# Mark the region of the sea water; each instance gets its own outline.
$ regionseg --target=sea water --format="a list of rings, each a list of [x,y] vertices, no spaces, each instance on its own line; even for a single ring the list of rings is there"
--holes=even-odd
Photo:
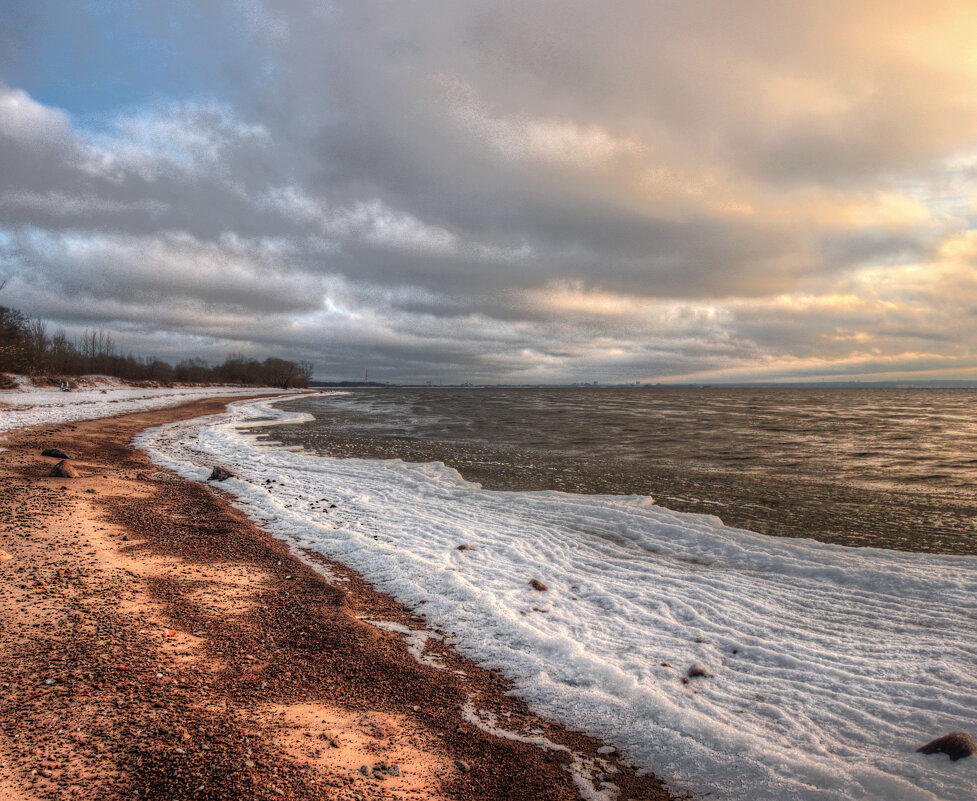
[[[316,423],[295,432],[295,437],[315,446],[316,435],[354,437],[401,437],[462,447],[477,444],[503,453],[522,452],[550,455],[585,463],[592,459],[684,470],[733,471],[755,477],[832,477],[835,481],[872,489],[958,492],[972,500],[977,479],[977,391],[966,389],[885,389],[676,387],[616,388],[391,388],[383,387],[309,397],[287,403],[283,408],[312,415]]]
[[[324,457],[257,442],[254,425],[300,421],[266,401],[233,405],[226,415],[153,429],[136,440],[157,462],[199,480],[219,461],[239,476],[221,484],[252,517],[291,543],[344,562],[447,633],[461,652],[511,678],[515,691],[543,715],[600,737],[677,789],[715,799],[972,799],[977,781],[977,758],[958,761],[915,753],[920,744],[947,731],[977,729],[977,558],[840,547],[806,539],[775,538],[727,527],[716,517],[675,512],[655,505],[649,497],[485,490],[441,464]],[[687,678],[693,662],[705,667],[707,676]],[[532,589],[531,578],[547,585],[545,593]]]
[[[399,388],[366,388],[286,402],[280,408],[310,415],[314,420],[302,425],[276,427],[274,439],[326,454],[443,462],[490,489],[553,489],[578,493],[649,495],[660,505],[680,511],[719,514],[727,524],[763,533],[816,538],[838,544],[977,555],[977,392],[965,390],[766,388]]]

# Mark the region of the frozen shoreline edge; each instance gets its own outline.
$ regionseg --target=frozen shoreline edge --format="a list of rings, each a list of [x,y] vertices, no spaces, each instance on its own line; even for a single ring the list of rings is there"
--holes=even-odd
[[[860,555],[886,559],[888,569],[898,566],[904,569],[918,567],[925,564],[932,565],[937,562],[941,568],[972,568],[977,561],[972,557],[957,557],[953,556],[931,557],[901,552],[879,551],[875,549],[858,549]],[[302,422],[308,418],[304,416],[272,408],[282,398],[268,401],[252,401],[245,404],[253,408],[263,408],[264,413],[279,417],[275,420],[259,421],[252,420],[234,424],[240,428],[252,428],[258,425],[275,425]],[[811,540],[794,542],[792,547],[808,550],[815,554],[826,555],[851,554],[854,549],[820,543]],[[919,792],[920,788],[916,788],[915,792],[911,788],[904,786],[897,780],[895,785],[889,786],[886,791],[892,791],[891,798],[935,798],[939,797],[925,791]],[[259,524],[274,527],[275,519],[262,519],[262,515],[254,515],[255,508],[239,497],[235,505],[254,517]],[[883,776],[876,775],[874,779],[867,775],[863,777],[867,784],[879,784],[884,787],[888,785]],[[869,577],[868,584],[873,586],[880,580],[884,578],[878,571],[877,574]],[[578,722],[558,717],[561,723],[576,728],[581,728]],[[902,577],[907,581],[900,589],[911,588],[912,584],[911,578],[908,574]],[[180,464],[177,460],[165,465],[180,472]],[[763,537],[746,531],[740,533],[748,539]],[[810,798],[835,797],[834,795],[826,795],[816,792]],[[543,708],[539,710],[542,714],[552,716],[552,710]],[[607,739],[606,732],[591,732]],[[386,592],[390,592],[389,587],[381,584],[380,589]],[[297,541],[293,543],[295,549],[302,547]],[[929,586],[928,582],[922,582],[921,587],[925,588]],[[143,432],[145,437],[151,436],[151,432]],[[295,454],[308,458],[311,454]],[[199,478],[197,474],[186,477]],[[399,599],[409,604],[409,599]],[[245,491],[244,485],[237,488]],[[282,538],[289,539],[287,533]],[[582,727],[584,731],[588,731],[587,727]],[[414,465],[414,469],[418,469],[418,465]],[[352,565],[355,569],[359,569],[356,565]],[[275,450],[272,444],[270,449]],[[229,488],[235,487],[232,483]],[[317,459],[323,457],[311,457]],[[248,482],[242,482],[251,486]],[[852,588],[857,591],[858,587]],[[682,516],[687,518],[691,516]],[[210,425],[214,424],[213,420]]]

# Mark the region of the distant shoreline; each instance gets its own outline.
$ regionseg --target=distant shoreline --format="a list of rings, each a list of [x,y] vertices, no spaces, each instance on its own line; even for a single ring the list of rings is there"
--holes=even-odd
[[[645,390],[694,389],[831,389],[873,390],[886,389],[902,390],[977,389],[977,381],[927,381],[913,382],[909,381],[851,382],[753,382],[731,383],[665,383],[643,382],[621,383],[581,383],[533,384],[483,383],[413,383],[345,381],[313,381],[309,381],[309,389],[363,388],[426,389],[458,389],[462,388],[481,389],[485,388],[502,389],[530,388],[535,389],[622,389]]]

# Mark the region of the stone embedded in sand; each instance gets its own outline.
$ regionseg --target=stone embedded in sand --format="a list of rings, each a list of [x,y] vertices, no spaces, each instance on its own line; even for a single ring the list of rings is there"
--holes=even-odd
[[[537,591],[542,592],[549,590],[547,586],[536,578],[532,578],[529,583],[532,588]]]
[[[49,448],[42,451],[40,455],[64,460],[67,459],[73,459],[74,457],[57,448]]]
[[[152,481],[152,478],[144,472],[138,472],[135,478],[139,481]]]
[[[697,662],[690,665],[687,671],[688,678],[708,677],[711,675],[706,667],[700,663]]]
[[[73,478],[77,478],[79,475],[75,469],[66,461],[62,460],[55,465],[46,475],[46,477]]]
[[[925,754],[946,753],[952,762],[972,755],[977,752],[977,744],[971,735],[965,732],[953,732],[946,735],[939,737],[920,747],[917,751]]]
[[[210,481],[223,481],[234,477],[234,474],[228,470],[220,466],[215,466],[207,480]]]
[[[10,560],[14,557],[7,552],[0,548],[0,563]]]

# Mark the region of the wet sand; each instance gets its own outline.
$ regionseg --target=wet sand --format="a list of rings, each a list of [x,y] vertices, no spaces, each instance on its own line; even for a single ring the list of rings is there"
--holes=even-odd
[[[534,717],[522,703],[506,695],[506,680],[469,662],[437,639],[426,640],[445,668],[422,665],[409,654],[401,634],[380,629],[366,621],[389,621],[414,630],[426,624],[341,565],[316,557],[316,570],[231,507],[226,496],[211,485],[186,481],[152,464],[127,444],[144,427],[221,411],[224,402],[209,400],[146,413],[10,432],[0,455],[0,550],[12,558],[0,562],[0,801],[59,799],[573,799],[581,796],[570,767],[585,785],[620,789],[620,799],[667,799],[670,794],[653,776],[640,776],[611,754],[598,755],[601,742]],[[543,734],[556,746],[546,749],[491,734],[462,712],[466,704],[495,715],[501,730]],[[39,456],[45,447],[58,447],[74,455],[78,479],[42,478],[56,460]]]

